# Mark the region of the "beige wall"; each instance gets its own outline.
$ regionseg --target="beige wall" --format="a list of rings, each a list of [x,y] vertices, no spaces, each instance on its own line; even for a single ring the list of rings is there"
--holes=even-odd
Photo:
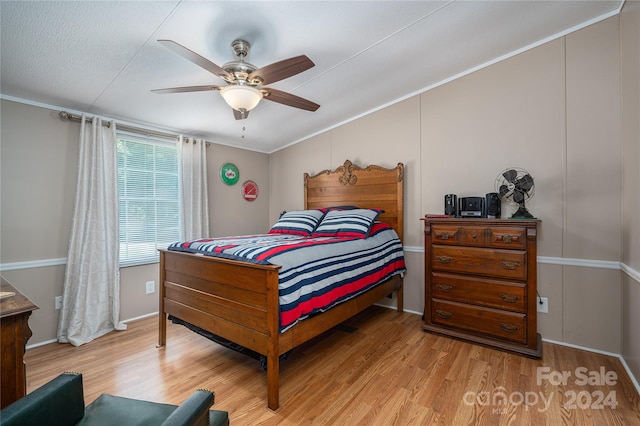
[[[443,213],[443,194],[455,193],[460,196],[481,195],[494,191],[496,176],[508,167],[522,167],[532,174],[536,182],[535,195],[527,206],[541,221],[539,232],[539,293],[549,299],[549,314],[538,314],[539,330],[544,338],[619,354],[623,347],[623,274],[618,266],[623,257],[623,216],[620,84],[620,22],[617,16],[530,50],[319,135],[271,155],[271,220],[279,210],[302,206],[302,189],[298,186],[303,172],[334,168],[348,158],[360,165],[378,163],[389,166],[401,161],[407,165],[405,225],[405,246],[409,272],[405,281],[407,310],[418,312],[423,311],[423,247],[420,217],[426,213]],[[637,133],[634,159],[632,164],[637,171]],[[637,173],[633,187],[637,203]],[[628,292],[636,291],[638,283],[634,281]],[[507,215],[513,211],[502,205]]]
[[[79,124],[60,121],[55,111],[2,100],[0,105],[1,119],[1,201],[2,238],[0,242],[0,255],[3,263],[66,257],[75,195],[78,153]]]
[[[622,197],[621,193],[620,84],[619,18],[617,16],[566,36],[566,166],[565,213],[563,233],[563,257],[620,262],[622,241],[621,219]],[[621,298],[622,294],[622,275],[620,270],[567,266],[563,268],[563,341],[620,354],[622,346]]]
[[[59,111],[5,100],[0,102],[1,122],[1,137],[0,264],[10,268],[1,274],[40,307],[29,320],[33,333],[29,346],[56,339],[59,311],[54,309],[54,297],[62,294],[63,283],[75,194],[80,123],[61,121],[57,115]],[[269,155],[233,148],[213,143],[207,149],[210,207],[210,224],[212,235],[222,235],[264,232],[268,227]],[[158,310],[157,293],[149,295],[145,294],[145,282],[152,281],[159,282],[158,264],[121,268],[121,319],[126,320],[150,314]],[[219,177],[220,166],[227,162],[233,162],[240,170],[240,181],[234,186],[226,186]],[[261,190],[257,201],[249,202],[242,199],[240,186],[247,179],[255,180]]]
[[[632,2],[626,1],[621,16],[621,51],[622,133],[623,177],[623,213],[622,218],[623,240],[622,248],[624,264],[629,266],[628,273],[623,274],[622,314],[623,332],[623,340],[622,355],[639,382],[640,380],[640,273],[640,193],[640,2]],[[635,278],[629,275],[633,273]]]
[[[267,214],[269,207],[269,156],[266,154],[244,150],[216,144],[211,144],[207,150],[208,170],[210,221],[211,236],[219,236],[238,235],[267,232],[270,226]],[[229,161],[239,168],[240,175],[237,185],[225,185],[220,178],[220,168]],[[241,184],[248,180],[252,180],[258,185],[259,191],[258,199],[252,201],[246,201],[241,194]]]

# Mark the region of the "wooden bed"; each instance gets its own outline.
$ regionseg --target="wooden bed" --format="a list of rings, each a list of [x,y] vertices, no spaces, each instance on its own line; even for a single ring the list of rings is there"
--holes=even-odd
[[[279,356],[326,331],[396,291],[398,312],[403,311],[403,280],[398,274],[368,291],[325,312],[301,321],[283,333],[279,333],[278,265],[264,265],[173,251],[160,250],[159,331],[159,346],[165,346],[167,315],[171,315],[264,356],[267,360],[267,394],[268,408],[275,410],[279,408]],[[304,209],[311,209],[352,204],[362,208],[381,208],[386,210],[378,219],[391,225],[402,240],[403,234],[403,190],[404,166],[400,162],[393,170],[374,165],[361,169],[348,160],[334,171],[326,170],[312,176],[304,173]]]

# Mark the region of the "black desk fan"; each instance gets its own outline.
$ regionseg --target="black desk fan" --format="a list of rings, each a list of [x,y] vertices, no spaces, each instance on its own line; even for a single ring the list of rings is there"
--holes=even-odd
[[[518,168],[505,169],[496,179],[495,184],[495,189],[503,202],[519,206],[517,210],[509,219],[535,219],[535,217],[529,212],[525,206],[525,201],[531,199],[534,194],[534,181],[532,177],[526,170]]]

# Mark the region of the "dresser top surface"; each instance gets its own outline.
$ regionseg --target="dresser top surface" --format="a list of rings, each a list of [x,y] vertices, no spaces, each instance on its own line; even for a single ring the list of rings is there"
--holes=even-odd
[[[21,293],[1,276],[1,282],[0,291],[3,293],[7,292],[15,294],[0,299],[0,318],[3,318],[18,314],[32,311],[39,308],[33,302]]]
[[[539,219],[500,219],[478,218],[457,218],[451,217],[447,218],[437,217],[430,217],[426,216],[420,219],[431,223],[454,223],[462,225],[474,225],[487,226],[491,225],[496,226],[503,226],[507,225],[518,226],[538,226],[536,225],[542,221]]]

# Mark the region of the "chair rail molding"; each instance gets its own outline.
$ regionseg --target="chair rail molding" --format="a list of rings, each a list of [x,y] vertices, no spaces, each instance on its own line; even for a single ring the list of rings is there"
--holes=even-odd
[[[640,283],[640,272],[620,261],[612,261],[592,259],[585,259],[561,257],[542,256],[538,256],[536,261],[540,264],[553,264],[567,266],[572,266],[596,268],[607,269],[620,270],[639,283]],[[405,252],[414,253],[424,253],[424,248],[420,246],[404,246],[403,248]]]
[[[598,268],[620,270],[640,284],[640,272],[622,262],[590,259],[585,259],[558,257],[538,256],[537,260],[539,264],[552,264],[570,266]],[[33,260],[0,264],[0,272],[4,271],[19,270],[55,266],[66,265],[68,258],[54,258],[50,259]],[[418,246],[403,246],[404,251],[410,253],[423,253],[425,248]]]
[[[66,265],[67,261],[67,258],[56,258],[52,259],[33,260],[17,262],[5,263],[0,264],[0,271],[22,270],[23,269],[37,268],[53,266]]]

